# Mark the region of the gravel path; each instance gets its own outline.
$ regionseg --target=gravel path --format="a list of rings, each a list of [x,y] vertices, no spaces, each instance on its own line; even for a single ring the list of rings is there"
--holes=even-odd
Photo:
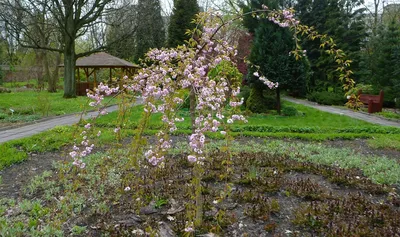
[[[0,144],[8,141],[17,139],[31,136],[53,128],[57,126],[67,125],[71,125],[75,124],[81,120],[81,114],[73,114],[71,115],[67,115],[38,121],[32,124],[27,125],[9,129],[3,128],[0,131]],[[98,115],[98,111],[92,111],[94,112],[89,112],[83,116],[84,120]],[[115,111],[119,108],[116,104],[107,108],[107,112],[111,112]],[[142,101],[140,97],[136,102],[136,104],[141,104]]]
[[[314,102],[312,102],[305,100],[297,99],[290,97],[283,97],[283,99],[293,103],[300,104],[314,108],[323,111],[335,114],[338,114],[348,116],[357,119],[376,124],[387,126],[400,127],[400,122],[385,119],[381,117],[374,115],[362,112],[353,111],[348,109],[343,109],[331,106],[320,105]]]
[[[32,124],[6,130],[0,131],[0,143],[6,142],[12,140],[31,136],[39,133],[53,128],[57,126],[68,125],[72,125],[80,121],[81,117],[81,114],[75,114],[71,115],[68,115],[42,120]],[[96,116],[98,114],[97,110],[92,112],[89,112],[82,117],[86,119]],[[119,106],[115,105],[107,108],[107,111],[110,112],[117,110]]]

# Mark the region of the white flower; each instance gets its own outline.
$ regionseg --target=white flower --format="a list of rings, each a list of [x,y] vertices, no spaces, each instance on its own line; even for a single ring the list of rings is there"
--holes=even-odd
[[[190,227],[186,227],[184,230],[184,231],[189,233],[190,232],[194,232],[194,231],[193,227],[189,226]]]
[[[218,204],[218,200],[214,200],[213,203],[214,204]]]
[[[131,190],[132,189],[128,186],[126,187],[125,187],[124,191],[127,192]]]
[[[168,214],[167,219],[170,221],[174,221],[175,219],[175,218],[169,215]]]
[[[133,230],[132,233],[132,234],[139,235],[144,235],[145,234],[143,230],[139,229],[135,229],[137,230]]]
[[[348,101],[351,97],[349,94],[347,97]]]

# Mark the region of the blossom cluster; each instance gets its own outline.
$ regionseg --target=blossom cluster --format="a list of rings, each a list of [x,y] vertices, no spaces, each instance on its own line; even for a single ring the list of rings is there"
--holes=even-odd
[[[82,159],[92,153],[95,145],[90,141],[89,136],[90,132],[92,131],[93,127],[91,123],[87,123],[84,128],[80,135],[82,140],[77,144],[76,142],[74,145],[71,152],[69,152],[70,157],[74,160],[73,165],[82,169],[86,167],[86,165]],[[120,91],[118,87],[112,88],[107,85],[100,83],[97,88],[94,89],[94,91],[87,90],[87,97],[93,100],[93,101],[89,103],[89,106],[97,108],[99,112],[99,115],[103,115],[107,114],[107,111],[103,104],[104,96],[108,96],[114,93],[118,93]],[[97,131],[97,136],[101,136],[101,131]]]
[[[220,129],[237,121],[247,122],[246,118],[239,114],[224,115],[226,104],[234,108],[242,105],[244,101],[237,97],[240,91],[240,87],[233,83],[224,75],[210,76],[209,72],[224,62],[228,62],[235,66],[233,59],[237,52],[228,42],[218,35],[218,31],[224,26],[213,13],[206,13],[208,17],[203,22],[199,22],[201,33],[194,32],[195,36],[190,46],[183,45],[172,49],[152,49],[146,55],[148,60],[153,63],[143,68],[132,78],[123,77],[126,83],[122,88],[129,93],[140,93],[143,99],[144,112],[148,114],[160,113],[164,128],[157,133],[156,140],[152,147],[144,153],[144,157],[151,164],[156,166],[163,162],[167,151],[171,146],[172,142],[169,138],[169,134],[177,130],[176,123],[184,120],[175,113],[186,98],[180,97],[178,91],[187,90],[195,96],[196,103],[193,133],[189,137],[191,152],[187,157],[189,161],[201,163],[204,158],[204,148],[207,132],[220,132],[223,136],[227,132]],[[87,96],[93,100],[90,105],[99,108],[100,115],[107,113],[102,104],[104,96],[119,92],[120,88],[111,88],[101,83],[93,92],[88,92]],[[93,145],[88,143],[87,137],[83,135],[82,148],[78,148],[69,154],[76,160],[75,164],[83,166],[80,159],[91,152]],[[283,11],[280,17],[273,18],[282,23],[293,21],[292,11]],[[274,83],[261,76],[259,78],[272,89],[277,87],[279,83]],[[120,128],[116,128],[117,133]]]
[[[294,10],[292,9],[285,9],[281,11],[274,11],[270,13],[267,19],[273,22],[281,27],[285,28],[298,25],[300,22],[296,19],[294,17]]]
[[[157,135],[156,143],[143,155],[154,167],[164,161],[166,150],[171,146],[171,142],[168,138],[168,134],[177,130],[176,123],[184,120],[175,113],[186,98],[177,96],[179,90],[186,89],[195,94],[196,100],[196,116],[194,133],[189,136],[189,141],[192,152],[188,157],[189,162],[201,162],[204,158],[205,132],[219,132],[221,124],[231,123],[239,120],[247,122],[242,115],[234,115],[228,118],[223,115],[225,105],[228,103],[227,95],[232,91],[228,104],[232,107],[240,106],[244,101],[236,98],[240,91],[239,87],[233,89],[228,78],[220,77],[209,77],[208,72],[224,61],[231,62],[237,51],[225,41],[216,39],[216,34],[221,25],[213,21],[211,16],[211,20],[206,20],[203,25],[202,33],[198,36],[195,47],[183,46],[173,49],[153,49],[147,53],[148,59],[153,62],[150,66],[143,68],[124,88],[128,91],[141,93],[144,101],[144,112],[149,113],[162,113],[161,118],[165,126]],[[220,131],[223,135],[225,131]]]
[[[75,144],[74,145],[72,150],[69,154],[70,156],[74,161],[73,160],[73,165],[78,167],[82,169],[86,167],[86,165],[82,160],[82,158],[86,157],[87,155],[91,154],[95,144],[91,143],[88,137],[88,133],[87,130],[89,130],[92,128],[90,123],[88,123],[84,126],[85,130],[80,134],[82,136],[82,140],[79,145]]]
[[[265,77],[264,76],[260,76],[258,72],[254,72],[253,75],[257,77],[266,85],[271,89],[273,89],[278,88],[279,84],[280,83],[276,82],[275,83],[269,80]]]

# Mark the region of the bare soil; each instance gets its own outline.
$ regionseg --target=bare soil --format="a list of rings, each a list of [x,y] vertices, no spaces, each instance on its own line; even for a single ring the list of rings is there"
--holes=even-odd
[[[221,180],[220,175],[226,173],[226,167],[222,165],[226,155],[218,152],[211,163],[206,162],[202,181],[203,187],[204,218],[202,227],[196,230],[196,236],[206,236],[207,232],[217,233],[215,236],[400,236],[400,199],[391,187],[377,185],[372,183],[358,170],[346,170],[307,163],[300,163],[280,157],[269,157],[264,154],[243,153],[234,157],[232,165],[232,174]],[[172,162],[168,163],[162,173],[163,178],[158,180],[159,173],[154,173],[151,169],[141,174],[147,180],[144,185],[132,186],[132,192],[127,192],[118,200],[110,204],[110,212],[105,215],[84,213],[80,216],[69,219],[65,226],[79,225],[88,227],[88,232],[81,236],[101,236],[106,233],[112,236],[137,236],[149,226],[158,231],[161,236],[182,236],[186,224],[188,207],[194,204],[189,194],[193,191],[191,184],[191,166],[184,157],[177,156]],[[21,190],[34,176],[51,169],[53,162],[70,162],[65,151],[30,154],[27,161],[13,166],[1,171],[0,198],[25,198]],[[328,141],[322,143],[334,147],[346,147],[367,155],[382,155],[399,160],[400,152],[395,150],[376,150],[368,147],[365,140],[358,139],[351,141]],[[149,200],[141,207],[134,206],[136,191],[144,195],[156,195],[167,202],[157,207],[157,200]],[[185,139],[177,136],[176,140]],[[242,141],[250,140],[246,138]]]

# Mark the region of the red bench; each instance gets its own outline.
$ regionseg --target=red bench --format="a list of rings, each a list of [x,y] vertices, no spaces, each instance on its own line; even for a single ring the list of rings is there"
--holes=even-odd
[[[382,110],[383,105],[384,93],[382,90],[380,91],[379,95],[374,95],[364,94],[363,95],[361,90],[360,89],[358,93],[360,101],[364,104],[367,105],[368,105],[368,113],[370,113],[381,112]]]

